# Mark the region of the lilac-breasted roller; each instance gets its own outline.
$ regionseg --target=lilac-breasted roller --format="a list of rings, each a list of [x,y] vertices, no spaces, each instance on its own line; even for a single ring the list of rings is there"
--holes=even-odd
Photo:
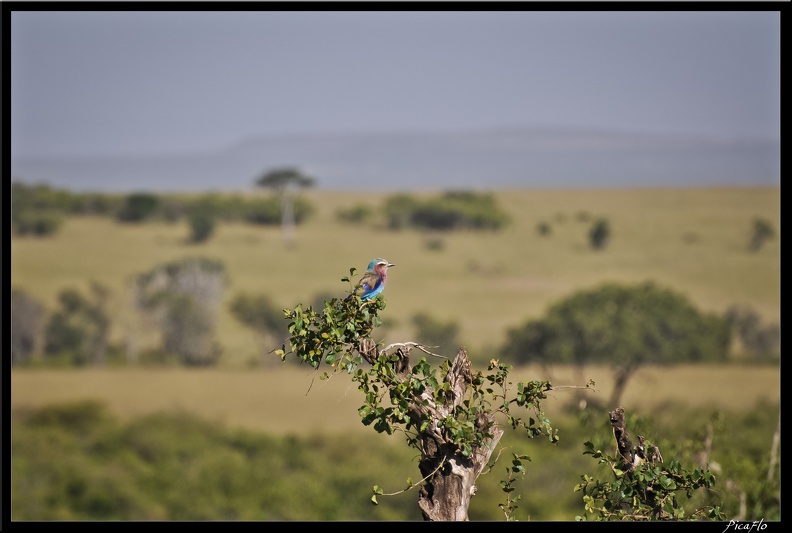
[[[386,284],[388,267],[396,266],[381,258],[375,258],[369,264],[367,270],[356,285],[353,294],[358,295],[364,301],[375,297],[382,292]]]

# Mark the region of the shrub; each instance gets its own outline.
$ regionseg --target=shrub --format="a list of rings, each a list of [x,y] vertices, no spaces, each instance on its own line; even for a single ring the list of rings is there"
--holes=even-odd
[[[373,209],[366,205],[361,204],[345,209],[339,209],[336,214],[338,220],[346,223],[359,224],[370,221],[373,215]]]
[[[598,250],[605,248],[609,240],[611,232],[609,222],[605,219],[597,219],[592,225],[589,232],[589,241],[590,245],[593,249]]]
[[[108,290],[99,284],[93,283],[91,301],[72,288],[60,291],[59,298],[60,308],[50,318],[45,329],[45,352],[49,357],[64,358],[76,365],[84,365],[89,363],[102,364],[104,360],[110,326],[110,319],[104,308]]]
[[[52,211],[47,211],[35,212],[31,210],[16,210],[12,216],[12,227],[15,234],[20,236],[29,235],[42,237],[51,235],[57,232],[62,224],[63,220],[58,214]]]
[[[134,193],[127,196],[116,216],[119,221],[126,222],[141,222],[153,216],[160,204],[160,200],[158,196],[150,193]]]
[[[12,289],[11,296],[11,363],[28,363],[35,354],[39,344],[39,338],[42,328],[45,311],[44,306],[26,292],[20,289]]]
[[[207,241],[213,233],[215,228],[215,218],[211,213],[204,211],[197,211],[190,214],[189,221],[191,232],[190,237],[190,241],[194,243],[199,243]]]

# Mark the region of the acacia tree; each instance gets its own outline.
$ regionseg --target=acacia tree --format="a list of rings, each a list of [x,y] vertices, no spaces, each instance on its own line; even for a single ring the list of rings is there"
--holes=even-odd
[[[281,207],[281,218],[284,242],[289,246],[293,244],[294,240],[294,228],[295,222],[293,192],[295,188],[306,188],[314,185],[314,179],[304,174],[296,168],[285,167],[271,170],[263,174],[256,182],[257,186],[273,189],[280,199]]]
[[[550,307],[544,319],[530,321],[522,326],[508,330],[507,341],[502,350],[503,355],[520,362],[541,362],[572,363],[581,367],[590,363],[604,363],[613,365],[615,382],[609,405],[618,405],[628,381],[643,364],[664,364],[688,361],[722,360],[726,358],[730,341],[729,323],[721,316],[698,311],[684,295],[648,282],[634,285],[607,283],[593,289],[578,292]]]

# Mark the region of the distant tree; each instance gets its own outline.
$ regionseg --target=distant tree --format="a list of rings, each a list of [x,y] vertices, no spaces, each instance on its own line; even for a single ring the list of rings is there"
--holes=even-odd
[[[609,241],[611,231],[609,223],[606,219],[599,218],[592,225],[589,232],[589,242],[591,247],[596,250],[604,249]]]
[[[682,294],[647,283],[632,286],[607,283],[598,288],[579,292],[551,306],[543,319],[531,321],[507,332],[507,339],[501,353],[519,363],[540,362],[570,363],[580,366],[595,363],[613,365],[615,382],[610,405],[617,406],[629,379],[642,365],[705,361],[723,361],[727,356],[730,339],[729,324],[719,315],[700,312]]]
[[[20,289],[12,289],[11,294],[11,360],[13,364],[29,362],[37,351],[45,313],[45,308],[41,303],[26,292]]]
[[[281,205],[281,221],[282,225],[284,242],[288,247],[294,243],[294,232],[295,220],[293,198],[293,192],[295,188],[305,188],[313,186],[315,179],[304,174],[296,168],[287,167],[274,169],[265,173],[256,181],[256,185],[260,187],[270,188],[278,195]]]
[[[745,353],[755,358],[766,357],[780,353],[780,329],[777,324],[763,325],[760,316],[752,308],[745,306],[732,306],[725,312],[725,318],[730,325]]]
[[[540,222],[536,227],[537,232],[542,236],[547,236],[551,234],[552,230],[552,229],[549,223],[545,222]]]
[[[189,214],[189,223],[191,231],[190,236],[190,242],[195,243],[199,243],[207,241],[212,235],[214,231],[216,222],[214,216],[209,212],[205,210],[196,210]]]
[[[134,193],[126,196],[122,205],[116,216],[119,221],[126,222],[140,222],[152,216],[156,211],[160,204],[160,200],[158,196],[154,194],[141,192],[142,193]]]
[[[757,251],[762,248],[766,241],[771,239],[776,235],[772,225],[769,221],[757,217],[753,221],[752,230],[749,245],[749,249],[752,251]]]
[[[110,292],[102,285],[93,281],[91,288],[91,298],[87,298],[74,289],[65,289],[59,293],[60,308],[51,315],[45,330],[45,351],[48,356],[65,357],[77,366],[89,364],[100,365],[104,364],[111,321],[106,310],[106,302]]]
[[[224,287],[227,281],[224,265],[220,262],[201,258],[188,258],[161,265],[137,277],[135,283],[135,293],[138,309],[153,320],[160,328],[165,352],[177,355],[181,363],[190,366],[206,366],[215,364],[220,355],[220,349],[214,339],[216,311],[223,297]]]

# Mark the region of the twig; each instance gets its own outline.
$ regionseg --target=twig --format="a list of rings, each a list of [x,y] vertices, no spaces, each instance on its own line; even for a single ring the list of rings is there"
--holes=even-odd
[[[401,347],[416,348],[429,355],[439,358],[448,359],[447,357],[428,351],[425,346],[419,343],[413,342],[405,342],[401,343],[394,343],[387,346],[381,350],[381,353],[385,353],[389,350],[395,347]]]
[[[419,485],[437,472],[443,467],[446,462],[445,458],[438,466],[438,467],[416,483],[411,483],[409,487],[403,490],[392,493],[384,493],[380,495],[384,496],[392,496],[404,493]]]

